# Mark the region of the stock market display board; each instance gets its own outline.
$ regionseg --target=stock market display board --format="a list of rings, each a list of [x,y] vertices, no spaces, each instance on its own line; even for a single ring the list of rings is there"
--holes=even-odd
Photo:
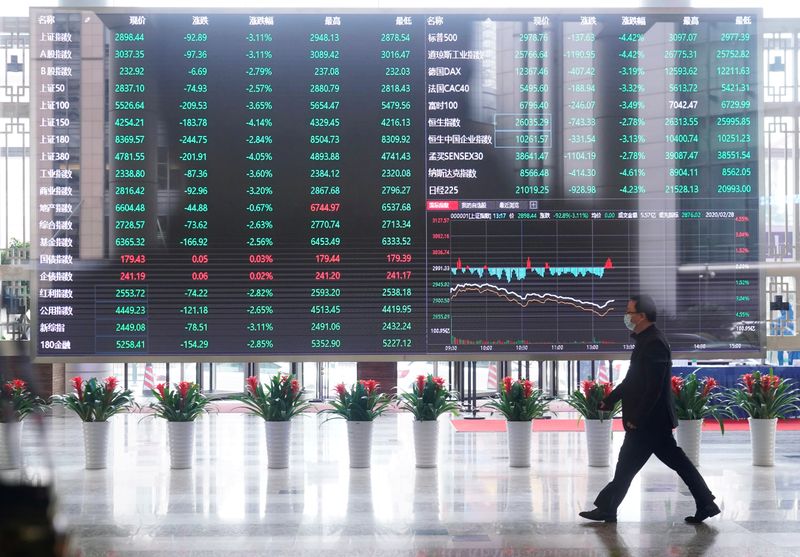
[[[37,262],[36,341],[38,357],[239,359],[362,356],[455,358],[596,357],[629,351],[633,344],[622,322],[628,296],[639,292],[653,294],[675,353],[760,352],[758,43],[757,12],[685,11],[668,12],[464,13],[78,10],[32,9],[33,125]]]

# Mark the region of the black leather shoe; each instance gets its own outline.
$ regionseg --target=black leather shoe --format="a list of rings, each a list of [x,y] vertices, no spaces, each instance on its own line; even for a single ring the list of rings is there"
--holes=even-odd
[[[587,511],[583,511],[579,512],[579,516],[589,520],[599,521],[603,521],[609,523],[613,523],[617,522],[617,518],[616,514],[609,513],[598,508],[593,509],[595,510]]]
[[[698,509],[697,510],[694,516],[688,516],[684,518],[685,522],[693,524],[697,524],[702,522],[706,519],[715,516],[721,512],[720,508],[714,503],[712,502]]]

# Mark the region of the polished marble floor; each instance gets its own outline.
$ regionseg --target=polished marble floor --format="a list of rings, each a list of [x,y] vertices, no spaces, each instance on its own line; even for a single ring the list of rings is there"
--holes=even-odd
[[[613,468],[587,468],[583,433],[534,433],[531,469],[508,468],[504,433],[456,433],[445,417],[440,420],[439,468],[415,469],[411,415],[389,413],[375,422],[372,469],[352,470],[348,467],[346,423],[336,420],[321,424],[325,416],[309,415],[294,420],[290,469],[268,470],[263,421],[253,416],[229,413],[204,416],[198,421],[194,469],[170,471],[164,421],[124,414],[113,418],[112,453],[108,470],[84,471],[81,423],[73,416],[43,418],[43,429],[26,422],[22,442],[27,475],[47,475],[46,447],[55,466],[53,474],[61,514],[73,535],[72,545],[85,557],[104,556],[374,556],[448,557],[453,556],[587,556],[800,556],[800,432],[779,432],[775,468],[757,468],[750,465],[749,433],[705,434],[700,468],[724,512],[700,526],[685,525],[682,517],[695,511],[692,499],[679,478],[653,457],[636,480],[619,511],[618,525],[590,523],[577,517],[611,476]],[[623,435],[614,433],[614,461]]]

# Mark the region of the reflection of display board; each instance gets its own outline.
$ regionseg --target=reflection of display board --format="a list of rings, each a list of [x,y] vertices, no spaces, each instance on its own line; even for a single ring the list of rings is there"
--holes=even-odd
[[[168,359],[364,356],[517,357],[522,353],[581,357],[624,352],[632,346],[621,321],[628,295],[650,292],[662,308],[661,322],[677,352],[759,351],[759,275],[750,265],[758,260],[757,22],[755,12],[500,14],[186,12],[35,9],[32,18],[39,263],[37,347],[39,357],[135,358],[153,354]]]

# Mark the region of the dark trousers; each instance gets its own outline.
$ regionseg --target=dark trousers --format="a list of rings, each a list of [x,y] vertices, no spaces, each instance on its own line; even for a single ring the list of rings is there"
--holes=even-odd
[[[671,469],[675,470],[688,487],[698,507],[704,506],[713,501],[714,497],[699,472],[676,442],[670,431],[659,431],[638,430],[627,432],[620,451],[614,477],[598,495],[594,503],[596,507],[608,512],[615,513],[625,496],[633,479],[653,454]]]

